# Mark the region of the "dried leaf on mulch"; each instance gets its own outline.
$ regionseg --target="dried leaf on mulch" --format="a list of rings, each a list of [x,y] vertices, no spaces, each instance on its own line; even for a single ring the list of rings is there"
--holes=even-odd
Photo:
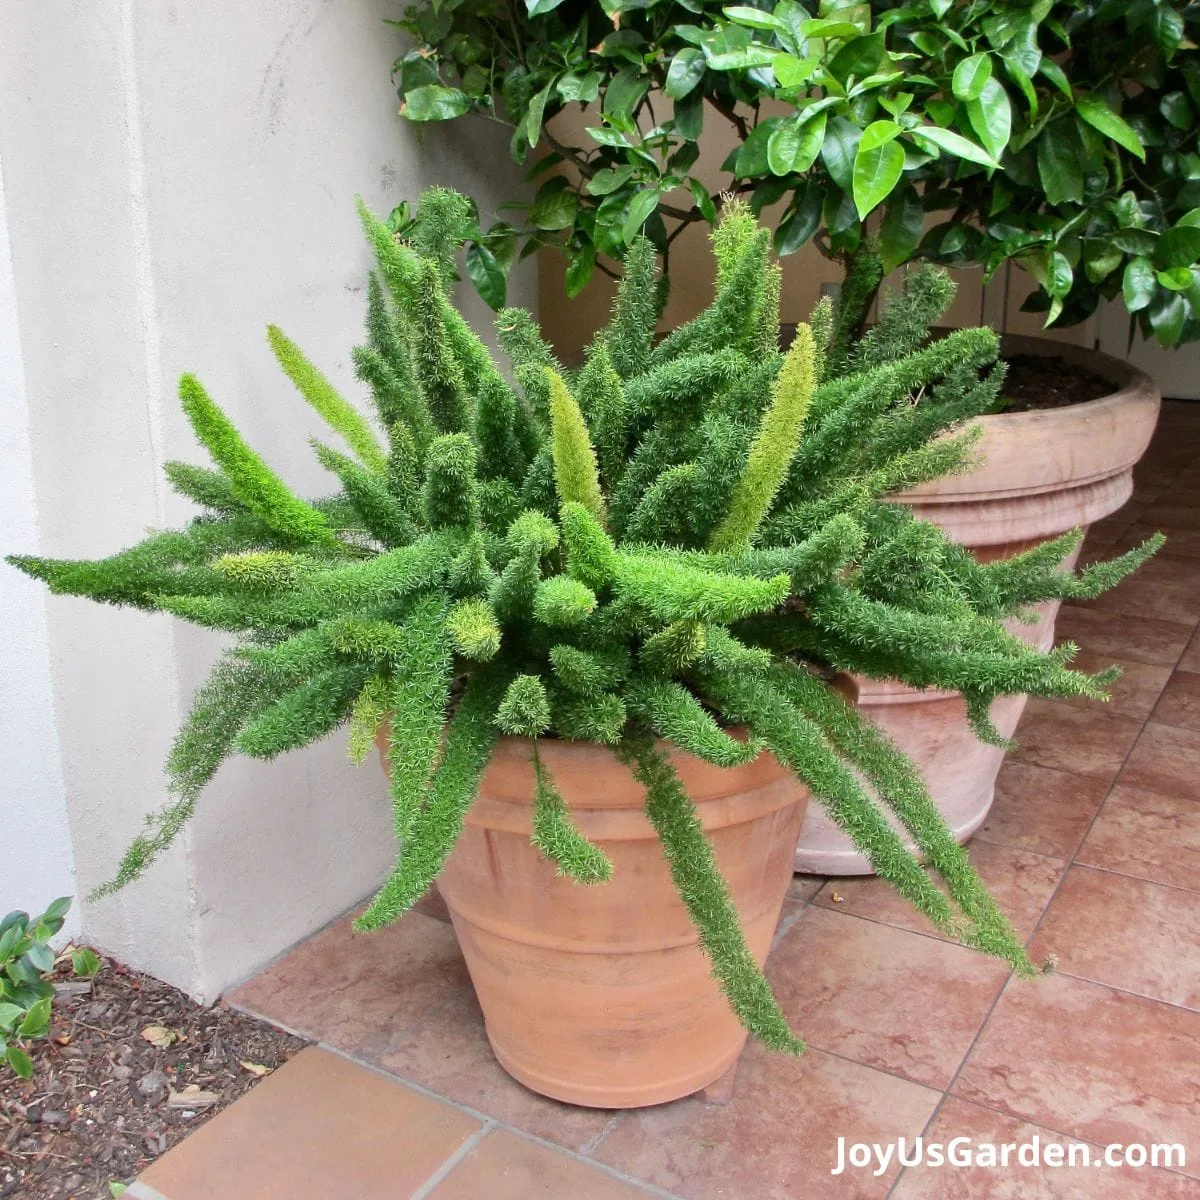
[[[304,1046],[304,1041],[226,1008],[200,1006],[174,988],[106,959],[89,990],[65,988],[56,993],[50,1037],[32,1045],[34,1075],[28,1082],[0,1069],[0,1200],[94,1200],[111,1195],[109,1181],[129,1181],[170,1146],[233,1101]]]

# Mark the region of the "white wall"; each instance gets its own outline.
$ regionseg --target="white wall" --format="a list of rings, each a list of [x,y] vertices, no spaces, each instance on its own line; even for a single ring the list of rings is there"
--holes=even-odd
[[[251,441],[301,491],[333,490],[305,445],[319,426],[275,366],[262,335],[268,321],[280,323],[354,397],[348,350],[360,337],[367,258],[352,206],[357,191],[379,212],[435,181],[474,193],[485,211],[520,189],[503,139],[482,123],[435,129],[423,140],[399,118],[387,73],[401,43],[382,18],[396,15],[394,0],[188,0],[0,0],[0,150],[7,173],[10,231],[37,503],[37,545],[54,556],[95,556],[129,545],[149,528],[182,523],[190,508],[164,487],[160,464],[173,456],[204,462],[174,400],[174,382],[181,371],[195,370]],[[375,765],[352,770],[338,738],[270,765],[234,761],[220,772],[181,844],[135,886],[84,911],[84,932],[103,948],[200,996],[211,997],[366,893],[385,871],[392,851],[385,793]],[[162,802],[161,764],[190,695],[220,647],[217,638],[163,618],[53,596],[47,604],[62,763],[80,892],[107,878],[145,813]],[[514,284],[514,302],[534,303],[534,283],[527,274]],[[22,621],[42,596],[21,584]],[[30,540],[5,533],[5,551],[31,549]],[[482,328],[487,310],[469,300],[469,313]]]
[[[0,859],[0,913],[22,908],[37,914],[53,899],[75,893],[75,872],[68,827],[66,799],[53,694],[49,638],[42,586],[10,570],[0,575],[0,629],[5,631],[4,653],[0,654]],[[26,395],[5,204],[3,164],[0,160],[0,532],[6,543],[36,551],[38,538]],[[80,927],[79,907],[71,909],[62,936],[73,937]]]

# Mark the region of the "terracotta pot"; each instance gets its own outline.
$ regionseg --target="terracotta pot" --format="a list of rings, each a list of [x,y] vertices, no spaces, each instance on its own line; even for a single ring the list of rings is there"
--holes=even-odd
[[[609,1108],[648,1106],[691,1094],[718,1079],[738,1058],[747,1037],[716,985],[692,923],[674,886],[657,836],[643,811],[644,791],[610,751],[597,745],[542,739],[538,749],[579,829],[611,857],[615,869],[611,883],[584,887],[558,874],[530,843],[534,781],[527,739],[501,738],[466,820],[465,829],[439,880],[484,1016],[493,1052],[510,1075],[537,1092],[568,1103]],[[712,844],[757,962],[764,962],[792,874],[792,854],[809,795],[796,778],[766,753],[742,768],[721,769],[668,747]]]
[[[1112,380],[1115,389],[1109,396],[1063,408],[982,416],[981,465],[969,473],[928,483],[900,497],[920,516],[935,523],[984,561],[1007,557],[1077,526],[1085,527],[1119,509],[1132,494],[1132,469],[1145,452],[1158,418],[1161,396],[1152,379],[1127,363],[1087,349],[1038,338],[1006,336],[1002,352],[1060,357]],[[860,708],[917,763],[934,799],[960,842],[966,841],[987,819],[1004,751],[978,742],[966,722],[964,703],[956,693],[918,692],[903,685],[860,680]],[[871,874],[870,864],[816,805],[812,805],[801,833],[795,861],[797,871],[836,875]],[[1053,644],[1058,601],[1038,606],[1038,624],[1011,623],[1013,631],[1044,650]],[[1003,697],[993,707],[993,721],[1004,736],[1014,733],[1027,698]]]

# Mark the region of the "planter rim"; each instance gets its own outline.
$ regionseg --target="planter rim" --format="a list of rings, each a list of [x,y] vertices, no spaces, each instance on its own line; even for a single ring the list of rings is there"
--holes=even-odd
[[[1144,454],[1156,421],[1162,398],[1153,379],[1134,365],[1090,348],[1024,335],[1005,335],[1002,347],[1014,352],[1061,358],[1094,371],[1114,382],[1114,392],[1090,401],[1048,409],[982,415],[970,423],[984,429],[976,451],[982,462],[972,471],[926,483],[895,498],[918,507],[925,503],[961,503],[1041,494],[1097,484],[1128,472]]]

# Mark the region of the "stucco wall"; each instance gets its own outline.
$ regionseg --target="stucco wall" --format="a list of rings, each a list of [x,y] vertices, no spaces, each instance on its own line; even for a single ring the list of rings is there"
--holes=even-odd
[[[190,507],[164,487],[160,464],[171,457],[204,462],[173,397],[178,374],[194,369],[258,449],[302,492],[332,490],[305,443],[319,425],[276,368],[263,337],[267,322],[279,323],[354,397],[361,396],[349,369],[349,348],[360,339],[367,260],[352,205],[356,191],[379,212],[435,181],[470,191],[485,211],[521,189],[504,145],[483,124],[459,123],[421,141],[397,116],[387,73],[401,43],[382,19],[396,14],[393,0],[196,0],[171,4],[150,0],[0,0],[0,153],[7,174],[9,227],[37,513],[36,547],[58,556],[94,556],[131,544],[148,528],[181,523]],[[268,766],[237,761],[222,770],[181,843],[138,884],[83,911],[84,933],[99,946],[202,997],[210,997],[363,896],[383,874],[392,852],[385,792],[374,765],[352,769],[337,738]],[[218,639],[170,620],[55,596],[47,600],[5,571],[2,587],[25,616],[45,605],[67,809],[81,893],[108,875],[145,814],[163,799],[161,765],[189,696],[220,648]],[[514,280],[514,301],[533,303],[537,282],[527,274]],[[487,310],[466,296],[476,326],[488,326]],[[5,528],[5,550],[36,548]]]

